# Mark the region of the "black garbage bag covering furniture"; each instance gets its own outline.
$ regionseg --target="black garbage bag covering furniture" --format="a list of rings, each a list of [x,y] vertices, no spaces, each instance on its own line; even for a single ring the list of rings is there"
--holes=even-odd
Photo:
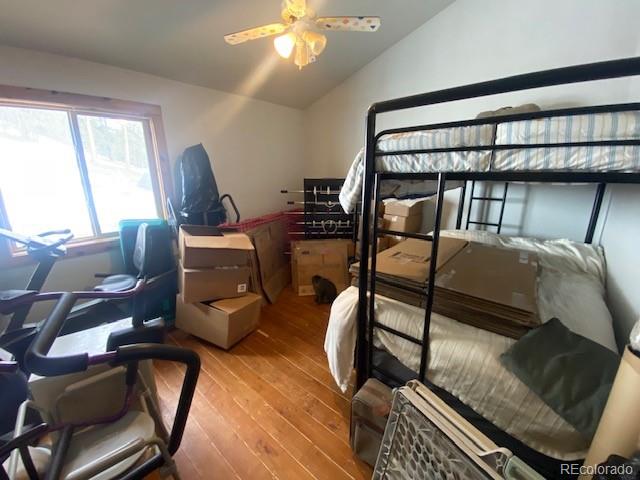
[[[224,205],[223,200],[228,199],[236,215],[236,222],[240,220],[240,216],[236,206],[231,196],[227,194],[221,196],[212,170],[209,157],[202,144],[198,144],[185,149],[178,159],[176,167],[179,192],[177,196],[180,203],[176,210],[169,200],[169,211],[172,225],[177,229],[180,224],[205,225],[216,226],[227,222],[227,211]]]

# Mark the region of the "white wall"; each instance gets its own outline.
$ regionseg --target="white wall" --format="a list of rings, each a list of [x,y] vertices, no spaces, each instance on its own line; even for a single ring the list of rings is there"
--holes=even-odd
[[[616,333],[619,345],[627,343],[627,335],[634,323],[640,319],[640,253],[638,249],[640,234],[640,187],[636,185],[619,185],[612,187],[612,200],[606,213],[606,217],[600,240],[604,248],[607,259],[607,288],[608,302],[616,322]],[[640,77],[635,77],[631,80],[629,97],[633,101],[640,101]],[[636,55],[640,57],[640,34],[637,42]]]
[[[603,2],[599,0],[539,0],[532,2],[505,0],[458,0],[392,47],[306,110],[308,174],[321,175],[344,175],[355,154],[363,145],[365,116],[368,106],[373,102],[532,71],[635,55],[638,36],[637,21],[640,15],[640,3],[635,0],[616,0]],[[379,129],[432,121],[458,120],[473,117],[480,111],[534,101],[544,108],[598,103],[627,99],[628,79],[609,81],[605,89],[602,82],[516,93],[382,115],[378,117]]]
[[[344,176],[354,157],[363,144],[365,113],[372,102],[527,72],[636,55],[640,33],[636,23],[640,17],[640,2],[633,0],[537,0],[533,2],[506,0],[459,0],[388,50],[306,110],[307,160],[307,176]],[[521,187],[514,185],[510,190],[510,201],[505,212],[505,233],[583,239],[595,189],[590,186],[563,186]],[[542,108],[608,103],[628,100],[632,83],[628,78],[610,81],[550,88],[479,99],[379,116],[379,129],[414,124],[472,118],[480,111],[530,102],[538,103]],[[612,310],[618,317],[619,333],[626,332],[631,318],[640,312],[637,295],[631,300],[630,285],[637,284],[640,274],[620,269],[629,255],[637,261],[640,255],[633,251],[618,256],[619,246],[612,241],[629,242],[633,235],[624,237],[619,228],[626,228],[635,212],[629,209],[631,202],[638,200],[638,187],[634,186],[610,196],[614,205],[624,204],[620,213],[610,215],[609,227],[602,230],[610,268]]]
[[[15,48],[0,47],[0,84],[22,86],[109,97],[161,105],[170,158],[173,162],[184,147],[202,142],[209,153],[219,187],[223,193],[232,194],[244,218],[281,210],[283,206],[280,188],[299,185],[303,170],[303,111],[136,72],[81,60]],[[93,283],[93,271],[111,271],[120,267],[117,252],[60,261],[45,288],[82,288]],[[29,269],[22,268],[0,272],[0,288],[17,287],[25,282]]]

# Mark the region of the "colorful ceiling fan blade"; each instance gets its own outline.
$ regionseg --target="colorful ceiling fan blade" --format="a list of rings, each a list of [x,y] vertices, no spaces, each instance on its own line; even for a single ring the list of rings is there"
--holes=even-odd
[[[287,25],[280,23],[273,23],[238,32],[225,35],[224,40],[231,45],[236,45],[244,42],[274,35],[281,33],[287,29]]]
[[[284,8],[292,15],[297,18],[301,18],[307,13],[306,0],[284,0]]]
[[[381,23],[380,17],[370,16],[340,16],[326,17],[327,16],[316,18],[316,24],[319,28],[324,30],[347,31],[375,32],[380,27]]]

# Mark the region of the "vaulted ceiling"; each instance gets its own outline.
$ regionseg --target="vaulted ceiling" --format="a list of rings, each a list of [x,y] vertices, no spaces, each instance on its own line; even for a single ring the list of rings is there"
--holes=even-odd
[[[315,63],[299,71],[292,62],[276,57],[271,39],[262,39],[234,46],[227,45],[223,40],[224,34],[280,20],[280,0],[0,0],[0,44],[61,54],[156,75],[193,84],[246,95],[272,102],[299,108],[304,108],[339,84],[388,48],[450,4],[452,0],[308,0],[309,5],[321,15],[376,15],[382,17],[382,26],[377,33],[343,32],[328,32],[327,48]]]

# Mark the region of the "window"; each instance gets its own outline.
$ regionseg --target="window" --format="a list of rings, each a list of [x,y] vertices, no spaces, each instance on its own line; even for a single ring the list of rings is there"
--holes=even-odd
[[[71,229],[77,246],[104,243],[117,238],[118,224],[121,219],[162,217],[165,193],[161,174],[168,170],[162,163],[158,140],[161,129],[159,108],[149,105],[83,96],[0,86],[0,226],[25,234],[34,234],[51,230]],[[63,96],[70,104],[62,104],[2,97],[7,90],[14,96],[22,90],[30,97],[35,91],[38,99]],[[103,110],[95,105],[107,101],[108,107]],[[21,253],[10,247],[9,257]]]

